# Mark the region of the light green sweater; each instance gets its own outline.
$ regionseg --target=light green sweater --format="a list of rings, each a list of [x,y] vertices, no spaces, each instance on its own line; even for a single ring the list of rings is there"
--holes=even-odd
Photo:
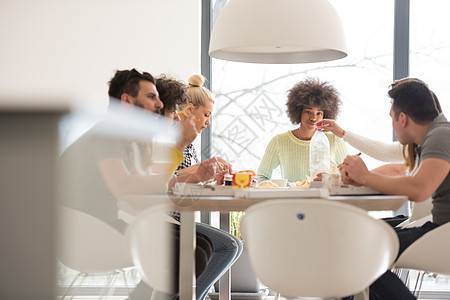
[[[264,155],[258,169],[257,174],[261,180],[270,180],[272,175],[273,170],[280,166],[282,177],[290,182],[301,181],[306,179],[310,175],[309,168],[309,151],[310,141],[301,140],[294,136],[291,130],[285,133],[277,135],[269,142]],[[325,133],[330,143],[330,155],[331,159],[338,164],[342,163],[348,152],[347,146],[341,139],[330,133]]]

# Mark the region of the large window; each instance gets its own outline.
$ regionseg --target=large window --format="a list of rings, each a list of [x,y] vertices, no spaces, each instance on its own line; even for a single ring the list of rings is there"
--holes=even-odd
[[[232,162],[235,169],[257,169],[269,140],[275,135],[295,128],[287,118],[285,105],[287,92],[293,85],[307,77],[315,77],[332,83],[340,91],[343,105],[337,121],[343,128],[367,135],[379,140],[392,141],[392,132],[389,114],[390,103],[387,94],[387,88],[392,81],[393,33],[393,1],[389,0],[378,1],[337,0],[331,1],[341,16],[348,43],[348,57],[337,61],[319,63],[284,65],[272,65],[239,63],[213,59],[212,64],[212,88],[216,98],[213,128],[213,154],[222,156]],[[378,162],[366,158],[372,167],[378,166]]]
[[[450,68],[450,41],[448,37],[450,36],[450,19],[447,12],[450,8],[450,2],[446,0],[411,0],[410,28],[410,76],[422,79],[429,84],[430,88],[435,92],[439,99],[443,110],[447,117],[450,115],[450,97],[449,80],[448,76]]]

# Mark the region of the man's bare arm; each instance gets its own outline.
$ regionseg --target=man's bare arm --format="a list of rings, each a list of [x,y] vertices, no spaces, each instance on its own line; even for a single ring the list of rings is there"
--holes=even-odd
[[[347,173],[348,178],[362,185],[368,186],[385,194],[399,194],[408,196],[409,200],[417,202],[423,201],[430,197],[443,181],[444,181],[450,170],[450,163],[442,159],[434,158],[429,158],[424,160],[416,171],[412,176],[387,176],[379,173],[366,171],[365,166],[360,158],[351,157],[345,160],[343,172]]]

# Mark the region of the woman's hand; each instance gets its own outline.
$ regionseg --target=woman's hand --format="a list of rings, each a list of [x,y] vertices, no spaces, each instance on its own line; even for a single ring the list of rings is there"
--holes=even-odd
[[[220,157],[214,157],[215,160],[216,158],[217,164],[217,170],[218,172],[225,171],[230,174],[232,173],[232,165]]]
[[[216,175],[217,165],[216,160],[215,158],[211,158],[204,161],[199,164],[196,173],[195,171],[196,181],[199,182],[203,182],[212,179]]]
[[[224,177],[226,174],[230,174],[226,171],[225,170],[217,172],[215,176],[216,184],[219,185],[223,185],[224,183]]]
[[[319,130],[323,132],[330,132],[337,136],[337,137],[341,138],[344,136],[345,132],[336,122],[335,120],[329,119],[323,119],[317,123],[318,129]]]

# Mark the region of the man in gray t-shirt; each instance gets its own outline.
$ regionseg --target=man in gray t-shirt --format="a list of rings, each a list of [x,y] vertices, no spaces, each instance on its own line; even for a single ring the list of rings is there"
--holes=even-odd
[[[60,204],[79,210],[94,216],[102,220],[123,234],[127,225],[118,216],[117,199],[112,193],[110,189],[105,182],[100,170],[97,166],[101,160],[113,157],[120,159],[126,169],[132,174],[132,171],[135,167],[133,153],[131,143],[115,137],[106,136],[101,129],[101,123],[92,128],[65,150],[59,160],[59,167],[61,171],[60,184]]]
[[[398,176],[394,177],[382,175],[375,172],[370,172],[359,156],[349,156],[344,160],[341,172],[343,182],[348,183],[368,186],[385,194],[392,194],[407,195],[410,201],[421,202],[432,196],[433,200],[433,207],[432,212],[433,222],[428,222],[421,227],[402,229],[396,229],[400,244],[399,255],[410,245],[424,234],[445,223],[450,222],[450,125],[444,115],[439,113],[437,101],[425,83],[420,80],[412,78],[404,78],[393,83],[388,93],[392,101],[391,111],[392,125],[398,140],[402,145],[413,144],[419,145],[415,149],[418,156],[418,166],[410,176]],[[416,299],[400,279],[389,270],[370,286],[370,299]]]
[[[425,136],[421,145],[416,148],[419,158],[419,165],[427,159],[436,159],[443,160],[450,164],[450,124],[444,116],[443,114],[440,114],[432,123]],[[450,174],[447,174],[443,182],[438,187],[432,195],[433,201],[433,210],[432,208],[433,223],[441,225],[450,221]],[[445,167],[445,162],[443,162],[443,163]]]

